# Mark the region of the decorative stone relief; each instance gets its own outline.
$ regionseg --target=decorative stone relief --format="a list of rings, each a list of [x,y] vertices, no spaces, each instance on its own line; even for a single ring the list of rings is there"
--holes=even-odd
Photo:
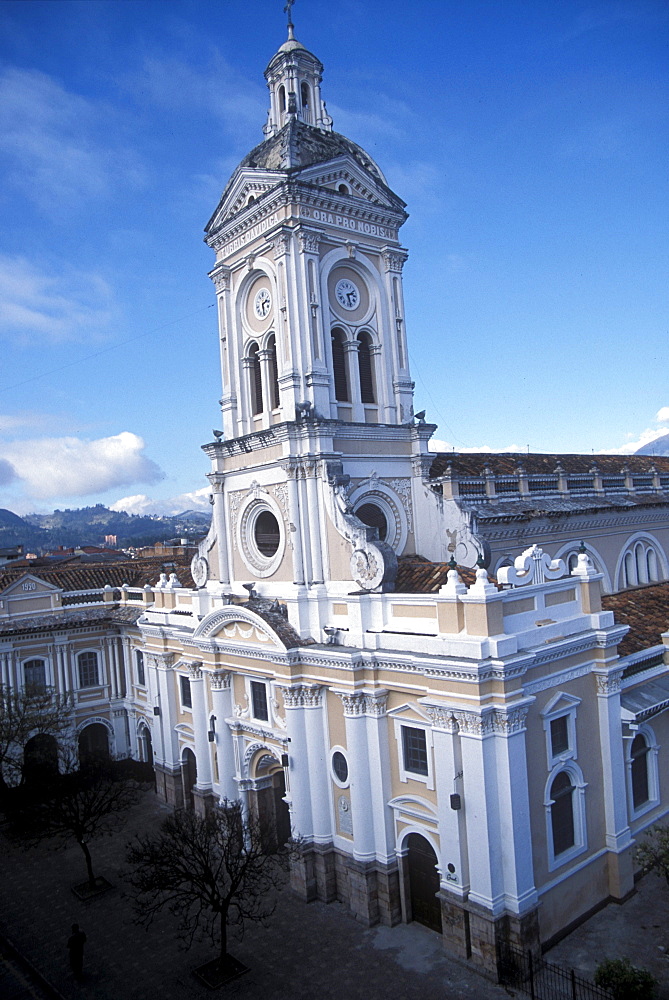
[[[340,832],[352,836],[353,834],[353,828],[352,815],[348,798],[342,794],[338,799],[337,805],[338,813],[338,823]]]
[[[284,705],[286,709],[309,707],[320,707],[322,704],[322,685],[299,685],[292,687],[286,687],[280,686],[284,701]]]
[[[210,686],[212,690],[229,690],[231,686],[232,673],[228,671],[217,671],[214,673],[209,674]]]
[[[191,680],[196,681],[201,680],[203,676],[202,667],[202,661],[191,661],[185,664],[188,670]]]
[[[622,670],[615,670],[607,674],[596,672],[595,674],[597,690],[597,695],[606,695],[618,693],[621,689]]]
[[[387,249],[382,253],[385,269],[386,271],[395,272],[402,272],[403,266],[408,257],[408,252],[404,251],[391,250]]]
[[[226,269],[215,270],[210,273],[210,277],[214,284],[217,294],[220,294],[230,290],[231,273],[229,269],[225,268]]]
[[[237,521],[239,508],[243,498],[245,495],[245,491],[235,491],[228,494],[228,505],[230,513],[232,533],[234,538],[236,532]]]
[[[564,561],[560,559],[551,560],[549,556],[537,545],[532,545],[516,558],[513,567],[501,567],[498,571],[498,579],[500,583],[516,587],[532,583],[539,584],[564,577],[567,571]]]
[[[284,231],[277,234],[272,241],[271,244],[274,254],[275,259],[288,253],[290,249],[290,234]]]
[[[411,480],[407,478],[389,480],[389,485],[395,492],[401,500],[407,520],[407,526],[409,533],[413,532],[413,510],[411,490]]]
[[[209,566],[206,558],[202,555],[196,554],[191,561],[191,574],[196,587],[200,588],[205,586],[208,579]]]
[[[380,689],[374,692],[355,692],[351,693],[339,691],[336,692],[342,701],[345,715],[350,717],[365,716],[380,717],[386,714],[388,691],[384,689]]]
[[[309,252],[310,253],[318,253],[319,249],[319,245],[322,239],[322,233],[306,230],[299,230],[297,235],[299,240],[299,248],[301,253]]]

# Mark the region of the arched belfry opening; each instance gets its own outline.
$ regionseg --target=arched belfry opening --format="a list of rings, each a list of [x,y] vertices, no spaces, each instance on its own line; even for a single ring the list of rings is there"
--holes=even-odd
[[[362,404],[373,404],[377,402],[376,396],[372,357],[371,340],[370,334],[363,330],[358,336],[358,363],[360,387],[360,395]]]
[[[346,355],[344,346],[346,339],[344,331],[339,328],[334,327],[331,334],[333,367],[334,386],[335,398],[338,402],[342,402],[346,403],[350,402],[350,392],[348,376],[346,368]]]

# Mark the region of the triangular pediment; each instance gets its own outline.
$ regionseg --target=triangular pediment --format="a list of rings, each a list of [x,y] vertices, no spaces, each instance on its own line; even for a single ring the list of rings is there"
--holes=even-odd
[[[346,198],[351,197],[362,200],[387,209],[396,210],[403,208],[404,204],[384,185],[379,184],[373,176],[365,171],[351,156],[343,155],[325,164],[319,164],[306,168],[300,172],[300,180],[305,183],[330,190],[334,193],[343,193]],[[344,186],[348,192],[339,192],[340,186]]]
[[[16,597],[33,596],[37,594],[52,593],[60,592],[61,588],[57,587],[38,577],[30,573],[26,573],[10,584],[5,590],[1,592],[1,596],[6,597]]]
[[[255,207],[255,203],[285,179],[285,175],[279,172],[271,171],[262,171],[248,167],[239,167],[228,184],[215,211],[206,226],[206,232],[211,233],[216,231],[231,218],[247,210],[251,216]]]
[[[413,703],[406,703],[387,711],[387,716],[408,721],[416,721],[420,723],[430,722],[429,716],[420,706]]]
[[[581,703],[581,699],[565,692],[560,691],[553,696],[540,713],[543,718],[560,712],[568,712],[573,710]]]

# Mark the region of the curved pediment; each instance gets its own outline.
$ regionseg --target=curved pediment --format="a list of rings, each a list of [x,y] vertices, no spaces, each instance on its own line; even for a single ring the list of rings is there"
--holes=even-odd
[[[222,641],[247,645],[271,645],[284,651],[286,646],[272,626],[259,615],[244,607],[232,605],[212,612],[201,621],[194,633],[193,638],[215,638]]]

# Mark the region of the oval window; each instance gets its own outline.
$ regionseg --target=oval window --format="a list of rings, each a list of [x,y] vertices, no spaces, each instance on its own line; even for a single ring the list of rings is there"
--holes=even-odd
[[[266,557],[271,557],[277,552],[280,542],[280,531],[278,522],[273,513],[267,510],[263,510],[258,516],[255,522],[254,531],[255,542],[260,553]]]
[[[346,784],[348,777],[348,764],[344,754],[339,751],[335,751],[332,757],[332,769],[338,781],[342,784]]]

